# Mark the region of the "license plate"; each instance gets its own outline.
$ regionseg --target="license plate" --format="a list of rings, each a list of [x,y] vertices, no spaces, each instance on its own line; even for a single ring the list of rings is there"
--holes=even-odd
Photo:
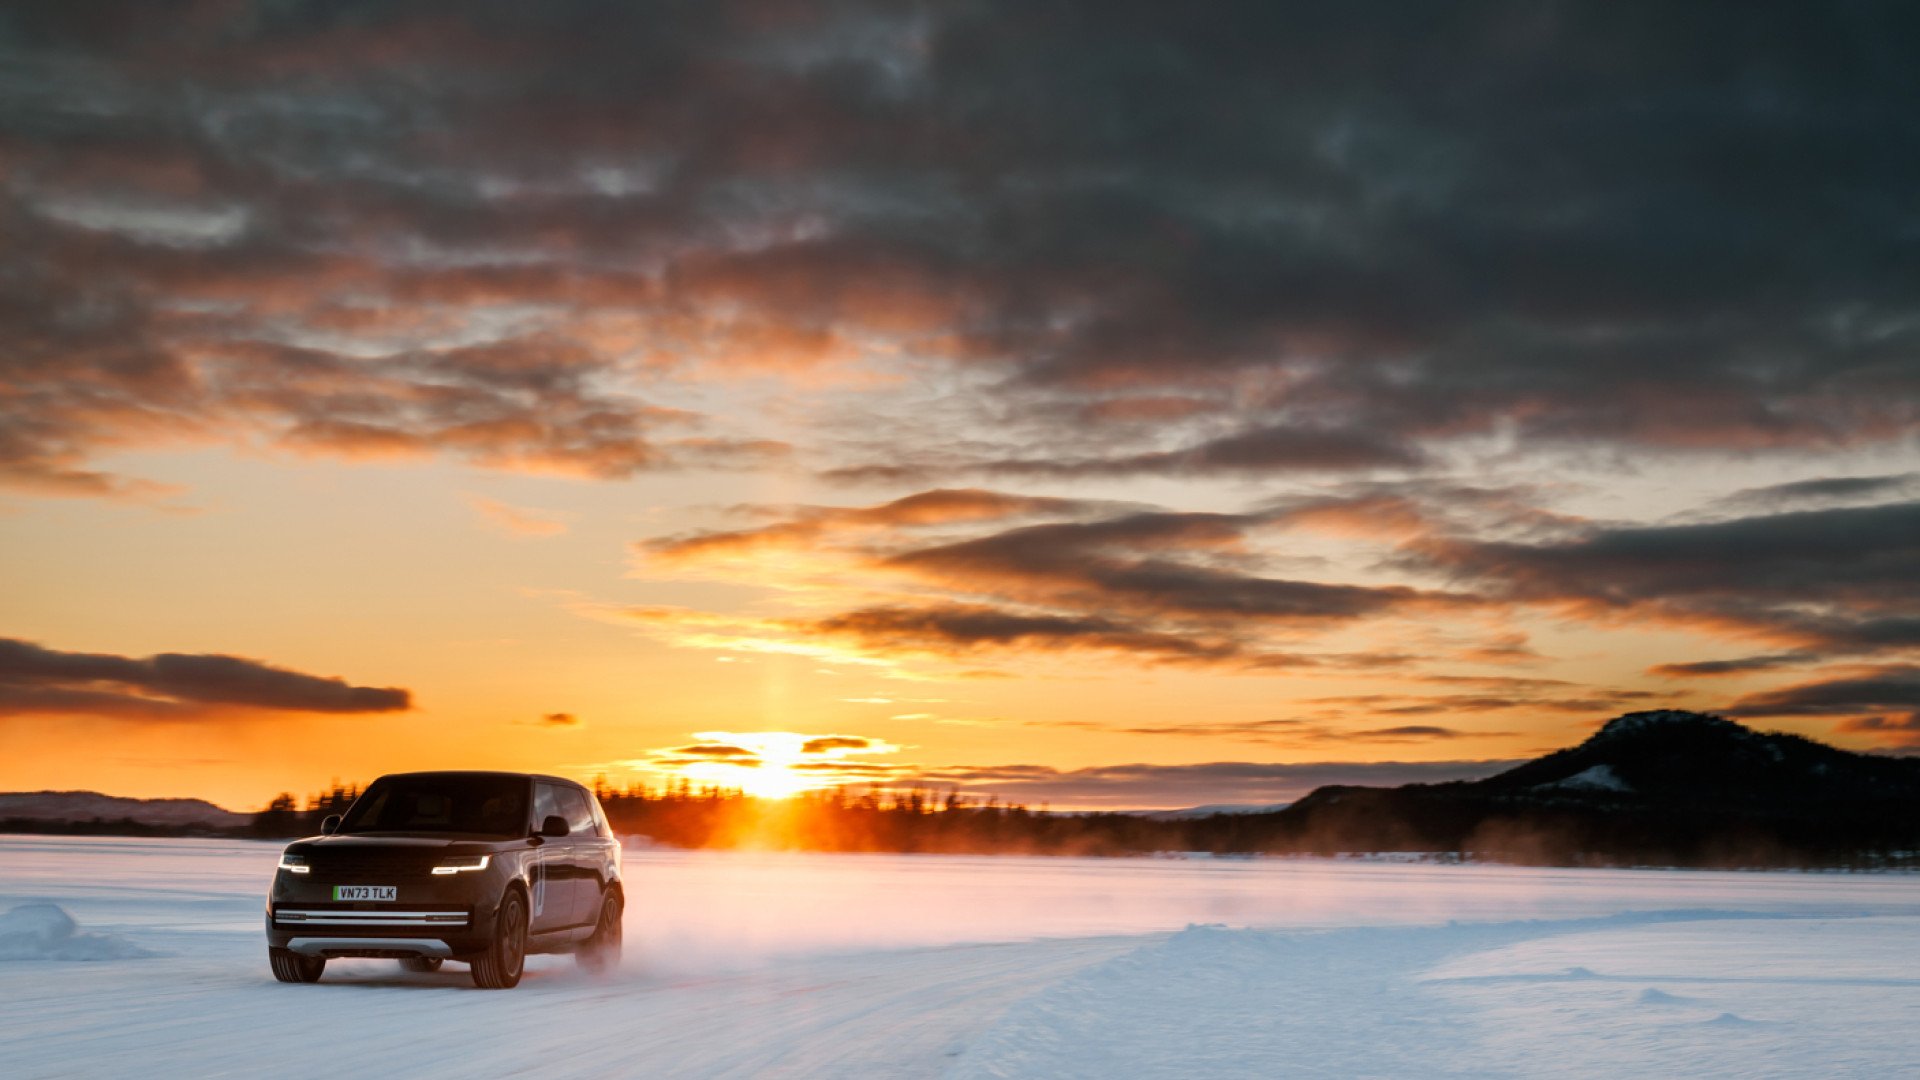
[[[397,886],[348,885],[336,885],[331,888],[333,901],[396,901]]]

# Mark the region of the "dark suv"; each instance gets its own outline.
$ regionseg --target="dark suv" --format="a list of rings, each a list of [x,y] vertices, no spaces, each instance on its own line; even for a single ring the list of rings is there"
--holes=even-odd
[[[622,941],[623,892],[619,846],[593,793],[575,782],[556,777],[502,772],[426,772],[381,776],[341,816],[326,818],[320,835],[289,844],[280,860],[265,910],[271,970],[283,982],[315,983],[332,957],[394,957],[409,971],[434,971],[449,959],[468,963],[476,986],[507,989],[519,984],[527,954],[573,952],[584,969],[606,972],[618,964]]]

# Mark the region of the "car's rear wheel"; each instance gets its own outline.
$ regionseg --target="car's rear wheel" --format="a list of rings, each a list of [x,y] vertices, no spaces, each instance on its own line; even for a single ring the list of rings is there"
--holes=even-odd
[[[420,973],[429,973],[438,971],[444,962],[441,957],[406,957],[399,960],[400,965],[405,971]]]
[[[576,962],[582,969],[595,974],[604,974],[617,968],[621,957],[623,941],[621,896],[610,889],[603,897],[599,918],[594,933],[575,953]]]
[[[526,902],[518,890],[510,890],[502,901],[496,917],[494,937],[485,951],[470,959],[472,979],[477,987],[488,989],[511,989],[519,983],[524,969],[527,928]]]
[[[313,983],[319,981],[326,966],[326,958],[303,956],[283,948],[269,948],[270,966],[277,980],[286,983]]]

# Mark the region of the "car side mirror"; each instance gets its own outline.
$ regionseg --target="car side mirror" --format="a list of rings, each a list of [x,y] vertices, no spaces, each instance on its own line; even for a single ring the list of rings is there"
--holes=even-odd
[[[334,834],[341,826],[342,818],[339,814],[325,816],[320,825],[321,834],[328,835]]]
[[[551,815],[545,818],[539,830],[539,836],[550,838],[563,838],[569,835],[570,828],[565,818],[558,815]]]

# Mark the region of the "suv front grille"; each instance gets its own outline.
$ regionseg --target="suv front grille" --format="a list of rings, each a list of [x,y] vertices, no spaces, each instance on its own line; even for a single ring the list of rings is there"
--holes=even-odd
[[[308,856],[313,878],[317,880],[364,884],[383,884],[394,878],[430,876],[431,869],[438,860],[436,853],[409,850],[386,852],[365,851],[351,852],[334,852],[316,851]]]

